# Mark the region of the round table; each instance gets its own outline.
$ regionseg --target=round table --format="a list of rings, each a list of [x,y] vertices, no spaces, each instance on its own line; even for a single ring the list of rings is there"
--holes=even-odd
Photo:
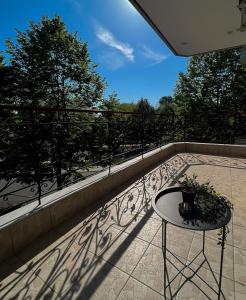
[[[221,293],[222,274],[225,238],[226,234],[226,226],[229,222],[231,218],[231,213],[230,208],[223,204],[224,203],[219,201],[215,211],[217,215],[206,214],[206,202],[203,202],[203,206],[196,206],[190,218],[186,218],[181,215],[179,211],[179,204],[183,202],[183,198],[181,188],[176,186],[172,186],[158,192],[152,201],[152,205],[155,211],[162,219],[162,248],[164,260],[164,296],[166,299],[166,289],[169,288],[171,294],[171,290],[170,286],[172,281],[181,273],[184,277],[183,271],[187,268],[193,271],[192,276],[186,277],[186,279],[180,288],[176,291],[174,295],[171,295],[171,300],[175,297],[185,282],[192,281],[192,277],[196,275],[206,284],[218,295],[218,299],[220,299]],[[184,266],[167,285],[167,268],[166,261],[170,259],[167,258],[167,251],[177,259],[177,256],[172,253],[167,247],[167,241],[166,236],[168,223],[188,230],[201,231],[203,232],[203,236],[202,249],[188,264],[184,264],[179,260]],[[219,282],[217,279],[210,265],[205,253],[205,232],[211,230],[219,229],[222,228],[221,250],[220,265],[220,271]],[[218,286],[218,292],[216,291],[204,280],[196,273],[206,261]],[[198,268],[194,271],[189,267],[199,255],[203,255],[204,259]],[[198,287],[202,292],[206,294],[200,287]]]

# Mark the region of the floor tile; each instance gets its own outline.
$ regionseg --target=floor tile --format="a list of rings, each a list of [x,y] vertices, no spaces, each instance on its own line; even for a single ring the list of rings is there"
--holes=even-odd
[[[147,242],[151,242],[161,225],[161,221],[154,218],[151,218],[151,216],[147,214],[143,215],[136,215],[134,219],[130,222],[128,226],[122,228],[124,229],[126,233],[136,236],[141,239],[142,239]],[[118,226],[115,228],[119,228]]]
[[[234,263],[235,281],[236,281],[242,284],[246,285],[246,251],[234,247]]]
[[[220,268],[221,246],[217,245],[217,241],[215,240],[210,239],[206,239],[205,244],[205,253],[210,264],[214,272],[219,273]],[[223,276],[232,280],[234,280],[233,253],[233,247],[229,245],[226,245],[225,248],[224,252],[223,269]],[[202,250],[202,237],[200,236],[194,236],[190,250],[188,258],[189,262],[190,261]],[[201,253],[194,262],[195,263],[199,264],[203,261],[203,257]],[[207,264],[204,264],[204,268],[209,268]]]
[[[147,213],[149,216],[150,214],[150,217],[155,219],[159,221],[160,221],[162,220],[160,216],[155,212],[152,206],[152,205],[146,209],[146,211],[139,212],[141,213],[139,214],[143,216]]]
[[[63,266],[70,257],[70,250],[75,243],[77,245],[76,237],[73,234],[69,237],[65,237],[61,236],[57,233],[52,231],[45,235],[41,237],[18,254],[19,259],[23,261],[28,267],[45,281],[45,283],[47,279],[49,283],[53,285],[53,279],[57,277],[61,279],[55,281],[60,283],[62,286],[62,281],[66,279],[66,275],[64,272],[60,272],[63,268]]]
[[[235,208],[233,214],[233,224],[240,226],[242,226],[246,228],[246,210],[244,210],[240,208]]]
[[[246,170],[244,169],[231,168],[231,174],[232,194],[232,201],[236,210],[237,209],[246,211],[246,205],[245,196],[244,196],[246,192]]]
[[[67,263],[66,267],[69,272],[67,281],[64,285],[62,289],[59,294],[63,300],[67,299],[71,300],[76,299],[96,299],[94,300],[103,299],[107,299],[111,300],[116,299],[122,289],[126,283],[129,277],[126,273],[123,272],[97,257],[96,257],[89,253],[81,253],[80,252],[78,256],[78,251],[74,248],[74,252],[71,256],[72,259]]]
[[[194,234],[194,233],[195,232],[176,227],[168,223],[167,228],[167,248],[172,252],[186,259],[187,259],[189,251]],[[162,226],[158,231],[152,242],[153,245],[160,247],[162,247]]]
[[[230,221],[228,225],[229,232],[228,233],[226,237],[226,239],[225,243],[232,246],[234,245],[233,238],[232,221]],[[218,241],[218,233],[221,231],[219,230],[211,230],[206,232],[205,234],[206,238],[210,238],[214,240]],[[195,236],[202,236],[203,234],[203,232],[201,231],[197,231],[195,234]]]
[[[159,299],[163,300],[164,288],[163,254],[161,247],[161,220],[151,206],[151,202],[156,192],[171,183],[181,175],[185,167],[188,175],[197,174],[200,182],[210,181],[216,191],[227,196],[233,202],[235,207],[230,225],[230,233],[227,239],[224,256],[222,287],[227,300],[246,300],[246,203],[245,199],[246,189],[246,160],[186,153],[178,155],[172,158],[141,178],[127,189],[106,203],[98,203],[60,225],[52,231],[39,238],[15,257],[5,262],[0,265],[0,299],[62,299],[66,300],[79,299],[130,299]],[[177,255],[178,260],[168,253],[168,274],[170,281],[183,266],[182,262],[187,264],[202,249],[202,238],[201,233],[181,229],[168,224],[168,249]],[[197,277],[193,277],[195,284],[188,282],[180,289],[177,300],[207,299],[197,287],[203,287],[210,299],[216,299],[214,292],[208,289],[202,280]],[[206,232],[206,254],[217,279],[219,274],[221,248],[217,244],[217,231]],[[206,263],[197,273],[208,283],[216,289],[216,284]],[[180,275],[172,282],[171,289],[172,295],[184,280],[184,276]],[[201,256],[191,266],[192,270],[201,263]],[[185,275],[190,276],[190,272],[186,268]],[[167,289],[167,299],[172,296]]]
[[[187,280],[185,283],[185,279],[186,278],[182,277],[180,285],[181,288],[177,296],[177,300],[184,300],[193,299],[200,300],[211,299],[217,299],[216,291],[218,293],[218,285],[215,280],[212,276],[210,271],[205,269],[206,268],[201,268],[197,273],[200,277],[200,278],[196,275],[192,278],[192,282]],[[222,278],[222,291],[224,295],[227,300],[234,300],[234,281],[230,280],[226,278]],[[192,271],[188,269],[184,274],[188,277],[192,275]],[[199,266],[194,264],[192,265],[193,271]],[[223,297],[220,298],[223,299]]]
[[[53,289],[58,295],[63,297],[63,299],[86,299],[98,299],[98,295],[103,298],[111,299],[115,299],[129,276],[115,267],[103,260],[95,254],[91,253],[86,247],[82,247],[76,241],[72,241],[62,247],[56,248],[47,253],[44,254],[44,258],[39,255],[38,261],[34,258],[32,265],[29,261],[29,265],[35,273],[37,275]]]
[[[133,270],[143,254],[148,245],[149,244],[141,239],[138,239],[135,235],[130,235],[123,231],[116,228],[112,225],[108,225],[108,223],[89,222],[84,224],[84,228],[81,226],[79,233],[77,230],[76,239],[77,243],[81,246],[94,253],[120,268],[122,270],[130,274]]]
[[[136,183],[132,185],[123,192],[115,197],[105,205],[107,212],[110,213],[110,218],[118,222],[121,226],[126,226],[130,217],[130,219],[137,214],[146,212],[151,206],[151,196],[153,193],[149,191],[146,186],[147,186],[147,182],[145,177],[141,177]]]
[[[233,234],[234,242],[234,246],[240,248],[244,250],[246,250],[246,227],[245,227],[234,225],[233,228]]]
[[[2,263],[0,266],[0,299],[53,299],[58,299],[58,297],[52,289],[34,273],[28,269],[27,265],[21,265],[20,261],[11,259],[12,260],[8,260],[8,263]]]
[[[108,249],[102,256],[106,260],[120,269],[129,274],[131,274],[134,269],[144,253],[148,246],[148,243],[125,233],[123,233]],[[97,254],[101,256],[100,253]]]
[[[61,224],[55,228],[56,231],[60,233],[64,236],[66,237],[70,237],[72,235],[79,238],[83,237],[85,241],[90,239],[91,233],[93,233],[95,229],[98,229],[106,224],[109,224],[109,212],[104,206],[97,209],[92,213],[90,214],[86,211],[82,213],[77,215],[73,218]]]
[[[230,200],[232,196],[231,193],[231,179],[230,168],[228,167],[211,166],[207,165],[201,165],[197,166],[192,166],[188,169],[186,173],[190,176],[194,174],[198,175],[198,180],[200,183],[204,183],[209,181],[211,185],[215,188],[216,191],[222,195],[226,196]]]
[[[245,300],[246,298],[246,286],[238,283],[236,281],[235,286],[235,300]]]
[[[130,278],[126,285],[121,292],[117,300],[151,300],[164,300],[163,296],[162,296],[145,285],[133,278]]]
[[[164,284],[164,263],[162,250],[160,248],[153,245],[150,245],[134,271],[132,276],[150,287],[159,293],[163,294]],[[172,264],[168,262],[167,264],[169,280],[171,281],[178,272]],[[181,274],[172,282],[172,290],[175,290],[179,285],[180,280],[181,278]],[[180,269],[182,265],[179,261],[175,259],[170,255],[167,256],[175,266]],[[184,264],[186,260],[179,258]]]

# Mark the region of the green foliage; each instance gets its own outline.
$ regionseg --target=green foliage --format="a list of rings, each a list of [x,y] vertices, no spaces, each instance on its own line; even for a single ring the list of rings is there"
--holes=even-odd
[[[181,187],[183,187],[181,188],[188,191],[192,191],[196,192],[199,188],[199,185],[196,179],[197,179],[197,177],[194,173],[191,177],[186,175],[185,173],[182,177],[182,180],[179,180],[178,182]]]
[[[68,32],[61,18],[57,16],[51,19],[44,17],[39,24],[30,23],[29,27],[25,32],[17,31],[16,42],[7,41],[7,52],[10,56],[11,65],[0,69],[1,82],[0,87],[0,103],[25,106],[45,106],[59,108],[85,108],[97,106],[102,102],[102,96],[105,84],[96,71],[96,65],[91,61],[86,43],[81,42],[76,35]],[[10,112],[6,117],[6,113],[2,112],[1,117],[3,123],[7,121],[13,124],[27,124],[27,127],[13,126],[1,131],[1,136],[5,136],[0,155],[0,164],[1,168],[0,177],[6,179],[12,177],[23,183],[40,182],[56,176],[58,189],[65,184],[68,178],[65,174],[74,174],[75,177],[80,175],[75,171],[85,164],[86,151],[89,144],[88,140],[92,139],[91,133],[94,129],[88,127],[83,121],[87,120],[92,121],[93,117],[86,114],[69,114],[65,112],[38,114],[33,112],[27,113],[20,113]],[[80,122],[80,127],[71,124]],[[8,174],[10,169],[13,174]]]
[[[0,68],[0,104],[8,105],[15,104],[16,102],[15,86],[14,84],[17,80],[17,75],[15,72],[15,71],[12,66],[10,66],[2,65]]]
[[[52,20],[44,16],[39,24],[30,23],[29,29],[24,32],[17,31],[16,44],[9,40],[7,42],[8,47],[7,52],[10,56],[10,61],[13,68],[18,75],[18,79],[15,83],[15,92],[18,97],[18,104],[27,105],[43,105],[66,108],[68,106],[76,107],[91,106],[101,101],[104,83],[96,72],[96,65],[91,62],[86,44],[78,40],[75,34],[69,33],[66,28],[60,17],[56,16]]]
[[[146,150],[154,147],[155,145],[159,140],[158,133],[156,129],[157,122],[157,117],[154,115],[155,111],[154,107],[150,105],[148,99],[142,98],[136,103],[136,106],[134,112],[138,113],[139,115],[134,118],[136,118],[134,127],[135,135],[138,135],[141,141],[141,144],[146,146]]]
[[[246,72],[239,60],[239,49],[229,49],[231,50],[220,51],[192,57],[189,62],[186,74],[180,72],[178,81],[174,93],[174,110],[177,115],[185,115],[186,140],[193,141],[197,141],[198,136],[200,142],[233,143],[235,135],[244,135],[246,132],[241,131],[238,124],[239,120],[237,114],[246,110]],[[226,111],[232,113],[232,116],[224,118],[220,116],[216,117],[216,113],[224,112]]]
[[[118,107],[119,109],[119,111],[128,112],[133,112],[136,108],[136,104],[134,103],[120,103]]]
[[[157,109],[158,112],[161,113],[173,113],[174,111],[174,100],[172,96],[164,96],[159,99],[159,105]]]
[[[149,101],[147,99],[143,98],[141,98],[137,103],[135,108],[134,110],[135,112],[144,113],[154,113],[155,111],[154,107],[150,105]]]
[[[220,218],[221,214],[221,210],[226,208],[233,209],[233,205],[230,200],[216,192],[214,188],[209,181],[201,184],[197,180],[197,175],[193,174],[192,176],[188,176],[184,174],[181,180],[178,181],[179,184],[183,189],[196,192],[197,195],[195,200],[195,204],[201,213],[199,217],[200,220],[210,223],[216,223],[218,218]],[[218,244],[221,244],[222,240],[223,229],[220,229],[218,233]],[[228,225],[226,226],[225,237],[225,241],[229,230]]]
[[[120,109],[119,108],[120,102],[118,98],[117,93],[114,92],[113,94],[109,95],[108,99],[106,99],[103,101],[103,105],[99,108],[112,111],[116,111]]]
[[[189,62],[186,74],[180,72],[178,81],[174,93],[174,103],[175,113],[179,115],[186,114],[185,125],[186,131],[186,139],[190,141],[197,141],[195,137],[199,136],[199,142],[206,142],[231,143],[236,135],[246,134],[238,129],[238,112],[246,110],[246,72],[239,60],[239,49],[231,49],[223,51],[210,53],[192,57]],[[224,111],[234,114],[234,116],[224,118],[219,116],[219,120],[212,116],[215,113],[225,112]]]
[[[246,109],[245,97],[246,91],[245,81],[246,79],[246,73],[239,61],[240,56],[237,48],[228,50],[201,55],[192,57],[189,62],[186,75],[180,72],[174,95],[176,111],[180,113],[192,113],[214,111],[238,111],[238,109]]]
[[[1,54],[0,57],[0,69],[4,67],[5,66],[4,62],[4,58]]]
[[[63,108],[81,108],[92,109],[96,108],[108,111],[128,111],[134,114],[86,113],[51,112],[39,113],[30,110],[21,112],[4,110],[0,112],[1,127],[0,136],[2,143],[0,151],[0,179],[9,180],[13,179],[25,183],[42,182],[56,176],[58,190],[72,178],[80,178],[83,170],[101,161],[100,166],[106,166],[112,159],[111,155],[116,157],[113,162],[120,162],[125,156],[121,153],[133,150],[135,155],[171,141],[228,142],[233,142],[232,138],[238,130],[239,119],[236,115],[241,110],[246,110],[246,70],[238,62],[239,54],[237,49],[207,54],[191,58],[186,74],[180,72],[174,96],[163,96],[159,101],[159,105],[156,110],[144,97],[136,103],[121,103],[116,93],[112,93],[107,99],[103,99],[105,83],[97,72],[97,67],[91,60],[86,43],[80,41],[76,35],[68,32],[59,16],[50,19],[45,16],[37,25],[31,22],[28,29],[23,32],[17,30],[16,42],[7,40],[7,52],[10,58],[9,64],[4,63],[4,59],[0,55],[0,104]],[[221,118],[210,118],[210,113],[225,111],[227,110],[235,113],[235,117]],[[164,114],[158,116],[152,114],[156,112]],[[187,185],[192,183],[187,181]]]

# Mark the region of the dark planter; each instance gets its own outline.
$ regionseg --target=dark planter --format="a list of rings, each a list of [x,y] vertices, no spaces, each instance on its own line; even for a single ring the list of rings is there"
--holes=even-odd
[[[196,191],[182,190],[183,200],[183,202],[188,202],[190,205],[194,206],[194,202],[196,195]]]
[[[179,212],[182,217],[186,219],[189,219],[193,217],[193,214],[194,208],[190,203],[186,202],[182,202],[180,203],[179,204]]]

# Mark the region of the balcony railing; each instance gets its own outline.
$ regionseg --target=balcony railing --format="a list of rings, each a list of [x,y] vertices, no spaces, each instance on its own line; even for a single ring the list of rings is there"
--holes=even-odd
[[[1,106],[0,119],[0,135],[1,139],[0,156],[0,214],[4,214],[21,206],[36,200],[40,201],[41,197],[68,186],[103,171],[111,172],[111,167],[138,156],[143,156],[146,152],[171,142],[195,142],[224,143],[231,144],[235,143],[236,137],[246,136],[246,113],[240,113],[234,114],[225,112],[217,113],[176,115],[172,113],[121,112],[113,111],[47,108],[37,107]]]

